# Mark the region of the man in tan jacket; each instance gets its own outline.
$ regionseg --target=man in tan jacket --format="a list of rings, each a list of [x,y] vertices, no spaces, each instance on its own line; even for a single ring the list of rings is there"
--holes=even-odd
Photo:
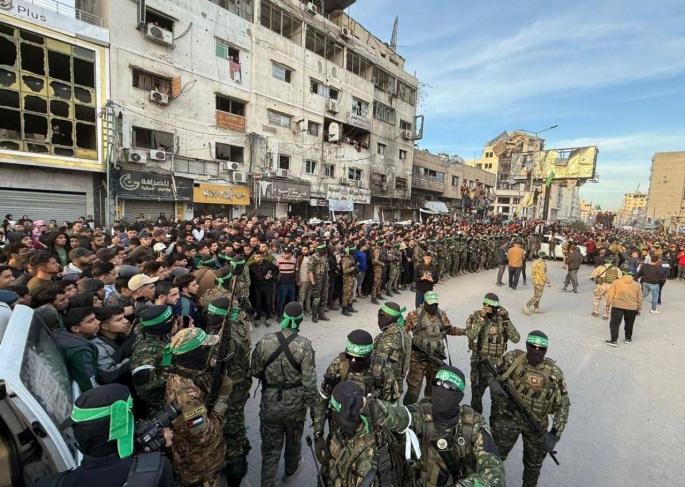
[[[516,240],[513,244],[513,247],[509,249],[507,255],[508,259],[509,283],[509,288],[514,290],[517,288],[525,254],[520,241]]]
[[[624,334],[624,343],[629,344],[632,342],[632,335],[633,327],[636,316],[640,314],[642,306],[643,299],[640,285],[633,278],[632,270],[624,264],[621,269],[623,276],[613,281],[608,293],[607,306],[611,306],[610,333],[610,340],[605,341],[609,346],[618,347],[617,343],[620,324],[625,319]]]

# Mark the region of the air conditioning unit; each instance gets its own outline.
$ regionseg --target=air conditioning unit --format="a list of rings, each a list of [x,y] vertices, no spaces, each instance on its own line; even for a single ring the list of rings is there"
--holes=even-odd
[[[338,101],[331,98],[330,97],[327,101],[326,106],[327,111],[334,113],[338,113]]]
[[[317,14],[318,12],[318,6],[316,5],[312,2],[308,2],[306,6],[306,11],[311,14]]]
[[[160,92],[155,90],[152,90],[149,95],[149,100],[160,105],[168,105],[169,103],[169,95]]]
[[[341,185],[348,185],[350,184],[350,180],[349,180],[345,177],[341,177],[340,182]]]
[[[168,30],[150,23],[146,25],[145,37],[156,42],[170,46],[173,45],[173,33]]]
[[[350,31],[349,28],[345,27],[341,27],[340,34],[341,37],[346,39],[350,39],[352,36]]]
[[[363,181],[357,180],[350,180],[350,185],[356,187],[363,188]]]
[[[405,130],[402,135],[403,139],[408,140],[412,140],[413,138],[413,134],[411,130]]]
[[[308,131],[308,125],[309,121],[307,119],[303,119],[296,122],[297,125],[296,130],[298,132],[304,132]]]
[[[247,174],[246,172],[236,171],[237,172],[233,172],[232,177],[234,183],[246,183],[247,181]]]
[[[230,162],[223,162],[222,166],[222,170],[227,171],[237,171],[240,167],[238,163],[236,162],[232,162],[228,161]]]
[[[166,152],[162,150],[151,150],[149,153],[149,157],[151,160],[158,161],[165,161],[166,159]]]
[[[129,151],[127,157],[127,161],[130,162],[138,164],[146,164],[147,162],[147,155],[145,152],[141,151]]]
[[[279,177],[288,177],[288,173],[289,171],[285,169],[277,169],[276,172],[276,176]]]
[[[384,183],[382,185],[381,183],[381,188],[383,191],[387,191],[389,188],[388,184]]]

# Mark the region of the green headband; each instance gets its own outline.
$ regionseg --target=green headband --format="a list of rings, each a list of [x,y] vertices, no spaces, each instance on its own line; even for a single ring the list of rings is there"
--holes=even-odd
[[[178,346],[172,349],[172,345],[168,344],[165,346],[162,358],[162,367],[170,367],[172,360],[172,355],[179,355],[199,348],[204,342],[207,335],[203,330],[199,330],[199,333],[193,339]]]
[[[212,258],[205,260],[201,260],[201,263],[204,264],[210,264],[215,262],[214,258],[212,256]]]
[[[208,307],[207,312],[213,314],[221,316],[224,316],[228,314],[228,310],[220,308],[214,305],[210,304]]]
[[[435,379],[443,381],[452,383],[463,393],[465,389],[465,382],[460,376],[455,373],[451,371],[442,369],[437,372]]]
[[[339,402],[338,402],[332,395],[330,399],[331,405],[336,412],[340,412],[341,410],[341,406]]]
[[[483,304],[485,304],[496,307],[499,307],[500,305],[499,301],[492,300],[485,298],[483,300]]]
[[[71,418],[74,422],[82,422],[95,420],[110,417],[109,441],[117,440],[117,447],[120,458],[125,458],[133,454],[134,450],[134,419],[131,409],[134,403],[130,395],[127,400],[119,400],[115,402],[110,406],[95,408],[82,409],[75,406],[72,411]]]
[[[390,316],[397,317],[399,316],[398,323],[400,327],[404,327],[404,318],[403,314],[406,310],[406,307],[404,307],[400,310],[399,311],[388,307],[385,303],[380,310]]]
[[[376,241],[376,245],[381,245],[385,243],[385,239],[380,239]]]
[[[141,320],[140,323],[143,327],[155,326],[165,322],[171,317],[173,313],[171,307],[167,306],[166,311],[161,315],[155,318],[151,319],[147,321]]]
[[[349,354],[363,356],[370,354],[373,349],[373,344],[361,345],[355,344],[348,339],[347,342],[346,350]]]
[[[232,257],[224,254],[219,253],[218,255],[219,259],[231,262],[233,260]]]
[[[439,298],[437,294],[437,293],[431,291],[431,292],[426,293],[424,296],[424,302],[428,303],[426,302],[429,300],[435,300],[438,305],[439,303]]]
[[[325,243],[323,244],[318,245],[317,244],[316,249],[324,249],[328,246]]]
[[[539,346],[547,348],[548,346],[548,339],[546,338],[535,335],[529,335],[527,338],[527,343],[529,343],[536,346]]]
[[[296,320],[302,319],[304,315],[303,313],[297,316],[293,317],[284,312],[283,315],[283,321],[281,321],[280,325],[282,329],[293,328],[291,329],[296,329],[298,325],[297,326]]]

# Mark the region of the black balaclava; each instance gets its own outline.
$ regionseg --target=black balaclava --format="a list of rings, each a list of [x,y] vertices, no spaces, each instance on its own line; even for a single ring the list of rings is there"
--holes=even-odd
[[[350,370],[354,373],[360,373],[366,369],[371,365],[371,353],[373,349],[373,338],[367,331],[359,329],[350,333],[347,338],[346,355],[350,363]]]
[[[535,366],[539,365],[544,359],[547,351],[548,343],[548,338],[546,334],[536,329],[529,334],[526,341],[527,357],[528,362],[532,365]]]
[[[334,425],[338,428],[345,439],[349,439],[353,437],[356,431],[365,418],[359,413],[364,406],[362,389],[356,383],[349,381],[345,381],[340,383],[333,389],[330,402],[332,410],[332,414],[331,418]]]
[[[386,329],[389,325],[398,321],[402,315],[401,308],[397,303],[391,302],[387,302],[379,309],[378,314],[378,325],[381,331]],[[393,316],[396,311],[397,315]]]
[[[208,366],[210,354],[212,350],[212,347],[206,346],[202,346],[185,353],[174,356],[176,365],[187,368],[200,371],[206,369]]]
[[[235,255],[231,264],[233,271],[233,275],[239,276],[243,274],[245,265],[246,264],[244,255]]]
[[[495,314],[500,306],[499,298],[496,294],[492,293],[487,293],[483,300],[483,307],[490,307],[492,311],[489,312],[489,314]]]
[[[110,434],[110,416],[105,418],[89,421],[72,423],[72,429],[80,451],[85,455],[93,457],[103,457],[116,454],[118,450],[117,440],[109,440]],[[130,396],[129,388],[120,384],[107,384],[82,393],[73,404],[80,409],[91,409],[110,406],[117,401],[126,401]]]
[[[231,307],[230,299],[226,297],[220,297],[222,298],[217,298],[211,301],[207,309],[206,321],[208,330],[214,331],[218,330],[224,319],[226,314],[228,314]]]
[[[162,337],[171,333],[177,318],[173,313],[171,307],[164,305],[156,305],[146,308],[140,315],[140,324],[143,328],[144,332],[157,337]]]
[[[435,420],[443,425],[448,426],[457,422],[460,414],[460,402],[464,399],[465,381],[465,377],[462,371],[455,367],[448,365],[440,367],[433,381],[432,395],[431,399],[432,411]]]
[[[437,313],[438,307],[438,303],[434,303],[432,304],[424,304],[423,308],[427,313],[431,315],[435,315]]]

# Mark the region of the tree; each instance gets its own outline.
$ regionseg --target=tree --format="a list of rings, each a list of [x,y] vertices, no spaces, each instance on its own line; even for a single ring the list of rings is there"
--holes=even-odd
[[[584,232],[588,229],[586,225],[583,221],[579,220],[576,220],[569,223],[568,226],[579,232]]]

